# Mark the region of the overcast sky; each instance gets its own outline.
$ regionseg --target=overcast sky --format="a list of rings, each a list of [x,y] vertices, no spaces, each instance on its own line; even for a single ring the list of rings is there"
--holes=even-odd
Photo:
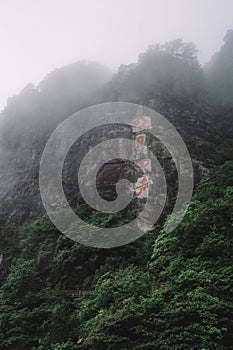
[[[56,68],[72,62],[84,59],[93,60],[106,64],[115,69],[122,63],[126,64],[136,61],[139,53],[145,50],[148,46],[157,42],[163,42],[181,37],[186,41],[192,41],[198,46],[200,62],[206,62],[214,52],[220,48],[224,34],[229,28],[233,28],[233,0],[0,0],[0,41],[1,45],[0,60],[0,110],[5,105],[7,98],[18,92],[29,82],[38,83],[47,73]]]

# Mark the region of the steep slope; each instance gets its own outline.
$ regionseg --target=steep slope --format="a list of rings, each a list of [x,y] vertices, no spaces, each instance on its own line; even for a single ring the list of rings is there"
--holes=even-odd
[[[121,67],[111,82],[103,87],[110,74],[101,66],[84,62],[65,67],[50,74],[45,79],[36,89],[31,83],[23,90],[19,96],[12,98],[3,113],[1,119],[0,158],[0,212],[2,224],[15,222],[20,223],[40,217],[44,212],[40,197],[38,186],[38,174],[40,158],[45,144],[50,134],[60,122],[75,112],[87,106],[101,102],[116,101],[126,101],[145,105],[164,115],[178,130],[186,143],[193,161],[196,182],[205,174],[223,161],[222,146],[225,140],[224,131],[224,111],[221,115],[223,127],[219,129],[218,124],[214,122],[213,111],[204,101],[202,71],[195,54],[194,46],[176,41],[161,47],[156,47],[141,55],[137,64],[127,67]],[[89,148],[91,138],[95,144],[109,137],[109,129],[104,131],[99,129],[87,134],[82,140],[82,145],[77,143],[75,151],[79,162],[84,150]],[[72,186],[74,179],[74,159],[68,163],[65,181],[70,196],[69,200],[75,208],[80,197]],[[171,170],[171,161],[158,154],[157,155],[166,168],[167,176],[171,178],[169,185],[170,190],[174,185],[175,171]]]
[[[83,62],[63,68],[52,73],[36,88],[31,83],[17,96],[11,99],[1,118],[0,159],[0,237],[3,260],[1,264],[0,317],[0,349],[9,350],[70,350],[159,349],[226,350],[232,348],[233,338],[232,282],[233,278],[232,263],[232,207],[233,165],[230,161],[214,172],[226,160],[232,160],[233,143],[232,138],[232,106],[212,106],[206,95],[202,69],[197,59],[195,46],[177,40],[161,46],[152,47],[139,57],[139,61],[132,65],[120,68],[118,72],[108,84],[108,75],[102,67]],[[39,161],[46,141],[56,126],[71,114],[87,106],[108,101],[126,101],[145,105],[163,114],[180,132],[191,154],[195,172],[196,183],[204,176],[209,176],[198,185],[189,210],[180,226],[168,235],[159,222],[152,235],[147,235],[132,244],[115,249],[103,250],[82,246],[70,240],[59,232],[44,213],[38,186]],[[71,156],[67,160],[64,172],[64,186],[72,206],[88,221],[103,227],[122,223],[122,216],[112,214],[103,216],[100,212],[94,216],[90,208],[84,205],[75,208],[81,199],[74,185],[76,164]],[[109,129],[105,127],[91,131],[71,150],[79,162],[90,146],[110,137]],[[171,205],[177,183],[177,175],[169,155],[165,155],[162,148],[157,157],[166,171],[171,199]],[[69,290],[78,290],[79,297],[72,299]],[[128,211],[126,219],[130,221],[134,214]],[[111,171],[108,167],[108,172],[102,174],[103,181]],[[130,136],[130,130],[125,129],[125,137]]]
[[[232,262],[233,246],[233,162],[228,162],[214,173],[209,179],[203,179],[197,188],[188,212],[179,228],[169,234],[162,229],[156,240],[152,237],[145,237],[125,247],[108,250],[102,250],[81,246],[60,234],[46,217],[37,222],[17,229],[19,251],[12,250],[10,271],[6,280],[2,286],[0,297],[0,324],[1,330],[0,349],[66,350],[77,349],[83,350],[154,349],[232,350],[233,318],[232,292],[233,270]],[[82,297],[72,299],[63,292],[75,288],[84,289]]]
[[[44,212],[43,210],[38,189],[38,178],[39,162],[44,146],[52,131],[57,127],[59,123],[72,114],[90,104],[95,104],[99,98],[98,96],[104,84],[110,79],[111,75],[108,69],[96,63],[88,62],[80,62],[58,69],[51,73],[35,88],[32,83],[25,87],[19,95],[9,99],[8,104],[1,116],[0,125],[0,213],[0,221],[17,222],[21,222],[39,217]]]

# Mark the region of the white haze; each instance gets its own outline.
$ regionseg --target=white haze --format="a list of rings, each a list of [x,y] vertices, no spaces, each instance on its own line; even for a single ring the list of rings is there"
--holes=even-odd
[[[8,97],[18,92],[29,82],[37,83],[50,71],[63,65],[84,59],[98,61],[116,70],[121,63],[126,64],[136,61],[139,53],[145,50],[148,46],[157,42],[163,42],[181,37],[186,41],[193,41],[199,49],[199,57],[202,63],[207,61],[213,53],[220,48],[223,37],[228,29],[233,27],[233,0],[227,0],[72,0],[0,0],[0,41],[1,45],[0,62],[0,110],[5,106]]]

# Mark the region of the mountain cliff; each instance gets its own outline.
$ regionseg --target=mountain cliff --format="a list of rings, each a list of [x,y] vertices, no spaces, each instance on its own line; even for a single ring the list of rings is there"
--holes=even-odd
[[[0,280],[0,349],[5,350],[118,350],[149,350],[160,349],[225,350],[232,349],[233,320],[232,291],[233,272],[232,265],[233,244],[232,240],[233,166],[232,161],[233,147],[232,130],[233,106],[231,102],[231,92],[227,88],[233,81],[232,66],[225,67],[226,56],[231,60],[233,35],[229,32],[220,51],[204,69],[200,65],[194,45],[178,40],[162,45],[153,46],[140,56],[137,63],[120,67],[118,72],[112,77],[108,69],[95,63],[79,62],[52,72],[36,87],[32,84],[27,85],[19,95],[11,98],[1,115],[0,140],[0,234],[2,258]],[[192,158],[195,178],[195,190],[191,203],[182,223],[172,233],[167,233],[166,227],[172,219],[169,215],[177,187],[177,173],[173,162],[161,144],[156,150],[157,158],[165,171],[170,199],[167,204],[162,218],[151,233],[128,245],[112,249],[100,249],[83,246],[69,239],[58,231],[45,214],[39,192],[39,164],[44,147],[53,130],[70,115],[88,106],[110,101],[125,101],[147,106],[165,116],[178,130],[185,142]],[[92,209],[84,204],[79,191],[74,184],[76,177],[76,166],[90,147],[102,141],[118,135],[117,129],[111,134],[109,125],[90,131],[75,143],[65,162],[63,183],[65,192],[73,209],[88,222],[101,228],[122,223],[122,217],[116,214],[93,213]],[[113,200],[116,193],[113,186],[121,171],[117,162],[105,165],[99,177],[99,189],[103,196]],[[129,222],[135,214],[131,210],[124,215]],[[121,130],[127,138],[131,137],[129,127]],[[147,146],[155,151],[152,137]],[[218,88],[221,93],[220,99],[216,99]],[[227,77],[225,88],[221,89]]]
[[[229,159],[231,146],[229,127],[231,127],[231,109],[226,110],[222,107],[217,111],[210,104],[204,92],[205,88],[203,73],[202,69],[197,59],[194,46],[178,40],[161,46],[150,47],[146,53],[139,55],[139,60],[136,64],[128,66],[121,66],[110,82],[110,73],[106,68],[94,63],[81,62],[56,70],[50,74],[36,87],[31,84],[27,85],[18,96],[9,99],[8,104],[1,116],[0,161],[0,205],[1,221],[20,223],[40,217],[44,212],[40,197],[38,186],[38,174],[40,158],[45,145],[51,133],[62,121],[73,113],[90,105],[111,101],[125,101],[147,106],[165,116],[176,128],[183,138],[191,155],[195,172],[195,180],[198,181],[202,175],[207,175],[211,169]],[[108,137],[108,131],[103,132],[99,129],[94,131],[93,135],[95,143]],[[71,160],[66,173],[66,183],[71,185],[74,177]],[[71,196],[70,201],[76,205],[79,195],[71,193],[72,187],[69,192]],[[88,133],[82,141],[87,147],[92,134]],[[79,161],[81,156],[80,145],[76,145],[76,153]]]

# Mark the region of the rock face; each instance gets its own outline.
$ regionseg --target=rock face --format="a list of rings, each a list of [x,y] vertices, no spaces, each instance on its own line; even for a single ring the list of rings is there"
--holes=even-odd
[[[19,223],[36,219],[43,215],[45,211],[41,202],[38,183],[38,178],[40,159],[45,145],[51,133],[62,120],[88,104],[76,96],[72,96],[72,108],[70,108],[70,97],[64,96],[63,101],[61,96],[59,101],[48,100],[48,95],[30,85],[30,89],[25,89],[20,96],[16,97],[14,101],[10,101],[8,106],[2,114],[1,121],[0,166],[0,212],[2,224]],[[165,116],[176,128],[183,138],[192,158],[195,174],[195,181],[208,174],[214,167],[222,162],[221,155],[221,149],[224,139],[223,118],[221,122],[221,130],[213,120],[210,110],[204,106],[168,104],[155,99],[144,101],[138,99],[135,103],[146,105]],[[66,160],[63,173],[63,183],[65,192],[72,208],[82,201],[77,184],[77,168],[88,149],[106,139],[117,137],[120,131],[113,131],[106,127],[93,130],[82,137],[71,149]],[[130,168],[124,164],[124,160],[120,159],[108,164],[100,171],[97,181],[97,186],[102,196],[109,201],[116,197],[115,184]],[[175,195],[177,184],[177,176],[174,164],[162,145],[154,149],[152,141],[149,137],[148,147],[155,152],[166,173],[170,196]],[[126,128],[122,132],[128,138],[132,138],[132,131]],[[90,99],[90,105],[99,102],[98,95]],[[108,101],[107,96],[104,101]],[[139,174],[134,173],[134,177]]]

